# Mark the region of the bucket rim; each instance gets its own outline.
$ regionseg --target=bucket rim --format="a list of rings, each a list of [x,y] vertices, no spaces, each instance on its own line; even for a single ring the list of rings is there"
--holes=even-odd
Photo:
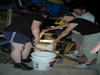
[[[31,56],[34,57],[38,57],[43,58],[44,57],[49,58],[53,58],[57,56],[56,53],[48,52],[35,52],[31,53]],[[45,55],[45,53],[50,53],[47,55]],[[44,53],[42,55],[39,53]],[[50,55],[51,54],[53,55]]]

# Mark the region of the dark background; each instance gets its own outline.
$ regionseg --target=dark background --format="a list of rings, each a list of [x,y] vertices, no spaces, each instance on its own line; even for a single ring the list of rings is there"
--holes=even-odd
[[[93,14],[95,16],[96,22],[98,22],[100,25],[100,1],[98,0],[73,0],[69,3],[66,3],[64,4],[69,6],[69,11],[72,11],[72,8],[76,6],[86,6],[88,8],[89,12]]]
[[[69,8],[70,13],[71,12],[73,7],[78,6],[86,6],[88,9],[90,13],[91,13],[95,16],[96,20],[96,23],[97,21],[100,25],[100,9],[99,11],[100,7],[100,1],[98,0],[62,0],[64,1],[64,5],[68,6]],[[0,5],[5,5],[5,6],[11,2],[16,1],[14,0],[0,0]],[[29,2],[33,0],[24,0]]]

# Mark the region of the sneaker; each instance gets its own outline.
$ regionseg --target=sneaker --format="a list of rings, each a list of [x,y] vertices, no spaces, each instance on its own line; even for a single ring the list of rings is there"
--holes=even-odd
[[[79,57],[74,54],[67,54],[66,56],[70,57],[71,58],[78,59],[82,59],[82,57]]]
[[[77,50],[73,51],[70,51],[69,54],[71,54],[78,55],[79,53],[79,51]]]
[[[82,59],[82,57],[79,57],[75,55],[73,55],[72,58],[77,59]]]
[[[71,57],[75,55],[73,54],[66,54],[65,56]]]
[[[85,64],[83,64],[73,67],[79,69],[91,68],[93,66],[89,65],[89,66]]]
[[[29,65],[27,65],[23,63],[15,63],[13,67],[15,68],[19,68],[23,70],[32,70],[34,68],[27,66]]]
[[[78,55],[79,53],[78,49],[77,51],[76,49],[74,52],[75,55]]]

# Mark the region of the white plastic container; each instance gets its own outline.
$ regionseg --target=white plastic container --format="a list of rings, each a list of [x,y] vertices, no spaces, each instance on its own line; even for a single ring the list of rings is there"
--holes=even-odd
[[[32,59],[31,57],[32,61],[32,64],[34,69],[37,70],[47,70],[51,69],[51,67],[53,64],[56,58],[55,59],[56,55],[57,54],[50,52],[33,52],[32,54],[31,52]]]

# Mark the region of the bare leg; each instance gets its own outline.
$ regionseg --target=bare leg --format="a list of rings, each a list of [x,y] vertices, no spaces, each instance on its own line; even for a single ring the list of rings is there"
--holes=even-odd
[[[77,56],[82,57],[84,54],[80,52]]]
[[[86,64],[90,64],[96,59],[89,59],[84,63]],[[84,54],[80,52],[77,56],[82,57]]]
[[[93,59],[89,59],[84,63],[88,65],[90,64],[95,60]]]
[[[21,55],[23,50],[24,44],[12,43],[11,44],[13,48],[12,52],[11,53],[11,58],[17,63],[21,63]]]
[[[89,59],[84,63],[86,64],[82,64],[74,67],[79,69],[86,68],[91,68],[92,67],[91,64],[94,60],[95,59]]]
[[[77,42],[75,42],[76,46],[75,48],[74,55],[75,55],[79,54],[81,43]]]
[[[75,50],[79,50],[78,51],[80,50],[81,43],[77,42],[75,42],[76,46]]]
[[[32,46],[31,42],[27,42],[24,47],[24,50],[22,52],[22,59],[27,59],[27,58],[29,55],[30,51],[32,47]]]

